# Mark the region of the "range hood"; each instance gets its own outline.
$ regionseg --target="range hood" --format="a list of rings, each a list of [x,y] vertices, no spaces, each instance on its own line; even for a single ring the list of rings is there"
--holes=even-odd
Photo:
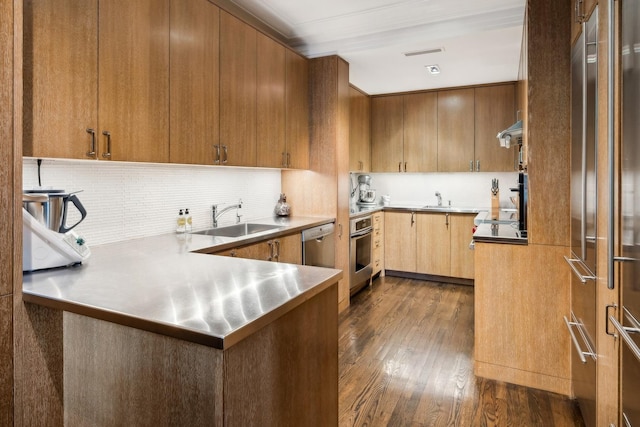
[[[506,148],[510,148],[512,139],[521,139],[523,130],[522,127],[522,120],[518,120],[517,122],[508,128],[498,133],[497,137],[500,142],[500,146]]]

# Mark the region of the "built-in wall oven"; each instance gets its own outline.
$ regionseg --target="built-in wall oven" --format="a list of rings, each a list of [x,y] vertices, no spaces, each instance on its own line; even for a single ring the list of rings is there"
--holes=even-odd
[[[352,295],[357,292],[368,283],[371,281],[372,269],[372,215],[365,215],[350,220],[350,270],[349,274],[350,280],[350,294]]]

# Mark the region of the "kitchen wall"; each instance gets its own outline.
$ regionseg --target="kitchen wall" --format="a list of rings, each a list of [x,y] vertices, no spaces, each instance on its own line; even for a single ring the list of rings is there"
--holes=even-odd
[[[61,188],[69,192],[83,190],[77,195],[89,214],[75,230],[85,238],[90,246],[140,237],[174,232],[179,209],[189,208],[193,218],[193,230],[212,227],[211,208],[213,204],[236,204],[239,198],[243,200],[242,221],[246,221],[271,216],[279,196],[281,185],[281,173],[279,169],[258,169],[186,165],[44,159],[41,168],[42,187]],[[23,189],[31,189],[39,185],[36,159],[24,158],[23,175]],[[236,212],[232,210],[224,214],[219,221],[220,226],[235,224]],[[68,224],[79,217],[72,206],[73,215],[69,217]]]
[[[508,190],[517,186],[518,173],[514,172],[506,173],[475,172],[471,173],[373,173],[369,174],[372,178],[372,186],[376,191],[377,201],[383,195],[391,195],[391,204],[404,203],[425,205],[438,203],[434,192],[440,191],[444,205],[451,199],[452,206],[485,208],[491,206],[490,197],[491,180],[496,177],[499,181],[501,207],[510,208],[514,207],[508,199],[516,194]],[[351,173],[352,186],[357,184],[357,178],[359,174]]]

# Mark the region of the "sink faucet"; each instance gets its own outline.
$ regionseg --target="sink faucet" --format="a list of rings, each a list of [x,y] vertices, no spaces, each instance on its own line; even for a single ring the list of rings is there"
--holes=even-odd
[[[217,210],[219,205],[213,205],[212,207],[213,227],[217,229],[218,223],[218,218],[224,213],[232,209],[237,208],[238,210],[243,207],[241,198],[238,203],[233,205],[228,206],[221,210]],[[236,212],[236,223],[239,223],[242,215],[239,214],[239,212]]]
[[[442,206],[442,200],[441,193],[438,191],[436,191],[435,195],[437,198],[437,204],[439,207]]]

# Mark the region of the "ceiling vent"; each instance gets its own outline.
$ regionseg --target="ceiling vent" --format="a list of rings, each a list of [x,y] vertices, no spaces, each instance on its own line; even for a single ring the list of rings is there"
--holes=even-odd
[[[434,49],[429,49],[417,51],[407,52],[403,53],[404,55],[408,57],[412,56],[427,55],[425,54],[439,53],[444,51],[444,48],[432,48]]]

